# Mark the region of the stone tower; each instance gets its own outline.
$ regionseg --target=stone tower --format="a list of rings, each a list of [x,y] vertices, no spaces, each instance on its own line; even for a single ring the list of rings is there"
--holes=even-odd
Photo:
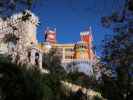
[[[8,52],[8,56],[9,54],[12,58],[12,61],[17,63],[20,64],[28,63],[28,57],[27,59],[28,52],[27,52],[29,48],[33,47],[31,46],[37,44],[36,35],[36,27],[38,24],[38,19],[34,14],[27,10],[22,13],[15,14],[12,16],[8,18],[4,21],[1,21],[2,24],[0,29],[0,33],[2,33],[4,35],[2,39],[3,41],[0,41],[4,43],[4,39],[5,41],[6,39],[6,43],[4,44],[8,44],[7,46]]]

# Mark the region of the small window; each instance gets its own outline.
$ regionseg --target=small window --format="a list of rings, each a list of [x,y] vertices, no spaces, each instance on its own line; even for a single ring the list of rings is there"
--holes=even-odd
[[[28,57],[29,63],[31,61],[30,56],[31,58],[31,52],[28,52]]]
[[[39,65],[39,53],[36,52],[35,55],[35,65]]]

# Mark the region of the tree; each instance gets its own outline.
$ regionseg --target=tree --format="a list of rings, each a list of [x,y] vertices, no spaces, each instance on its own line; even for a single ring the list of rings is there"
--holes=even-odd
[[[72,83],[75,84],[82,86],[86,88],[96,89],[95,88],[95,87],[97,83],[98,82],[94,79],[96,78],[90,77],[89,76],[84,74],[85,73],[79,72],[71,72],[67,74],[67,78],[66,79],[67,81]]]
[[[42,75],[39,71],[40,70],[28,69],[27,69],[26,65],[24,66],[19,66],[10,62],[10,60],[8,60],[8,59],[4,57],[0,57],[1,61],[0,59],[0,89],[1,95],[0,93],[1,99],[2,100],[8,100],[12,99],[17,100],[28,100],[30,99],[35,100],[40,99],[38,100],[43,100],[43,91],[42,86],[43,88],[42,78],[43,80]]]
[[[25,10],[26,9],[31,10],[32,6],[38,2],[40,0],[0,0],[0,16],[6,18],[8,16],[12,15],[12,13]]]
[[[43,56],[43,68],[48,69],[50,73],[45,78],[44,80],[48,87],[50,87],[50,89],[52,92],[52,93],[54,100],[63,100],[63,99],[65,100],[66,98],[67,97],[63,94],[62,90],[63,91],[61,88],[61,80],[64,80],[66,77],[66,73],[61,63],[61,60],[59,54],[58,56],[58,52],[57,49],[53,48],[47,53],[44,53]]]
[[[0,57],[0,96],[1,100],[8,100],[12,99],[17,100],[31,100],[29,99],[35,100],[39,99],[40,100],[65,100],[66,98],[66,97],[62,92],[60,85],[60,80],[57,80],[56,76],[48,74],[42,74],[37,68],[33,66],[31,67],[27,67],[27,65],[25,65],[21,66],[10,62],[10,59],[6,57]]]
[[[105,43],[105,45],[103,47],[103,52],[102,63],[106,69],[107,70],[111,70],[112,74],[111,76],[107,75],[108,74],[103,73],[103,79],[104,85],[103,89],[104,95],[106,95],[109,99],[114,100],[131,100],[133,95],[133,83],[132,85],[133,79],[133,63],[132,65],[133,59],[133,19],[133,15],[132,4],[133,4],[132,0],[129,0],[125,1],[125,6],[123,10],[122,9],[122,14],[118,13],[113,13],[112,16],[108,16],[103,18],[102,20],[102,24],[107,27],[110,27],[112,24],[114,31],[114,32],[118,33],[114,35],[109,39],[104,41]]]
[[[58,53],[57,49],[53,48],[47,53],[44,53],[43,58],[43,67],[48,69],[52,75],[54,75],[58,77],[59,78],[63,78],[64,77],[66,73],[64,67],[63,67],[61,62],[61,58],[58,54]]]

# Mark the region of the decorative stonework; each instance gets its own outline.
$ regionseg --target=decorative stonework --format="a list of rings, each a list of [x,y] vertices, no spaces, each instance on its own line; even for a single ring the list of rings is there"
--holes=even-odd
[[[3,43],[7,44],[7,46],[8,54],[12,57],[12,61],[17,63],[19,64],[23,64],[28,63],[28,57],[27,59],[28,54],[27,52],[29,48],[31,48],[33,44],[37,44],[36,34],[36,30],[38,23],[38,17],[37,17],[32,13],[29,11],[27,10],[22,13],[15,14],[9,18],[8,18],[5,20],[0,19],[0,35],[1,43]]]

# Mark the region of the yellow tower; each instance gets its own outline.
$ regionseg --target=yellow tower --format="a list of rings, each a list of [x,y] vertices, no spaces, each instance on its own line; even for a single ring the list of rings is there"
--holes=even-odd
[[[88,44],[86,42],[80,41],[76,43],[74,49],[75,53],[74,54],[74,59],[89,59],[90,58],[89,55],[88,51],[89,53]]]

